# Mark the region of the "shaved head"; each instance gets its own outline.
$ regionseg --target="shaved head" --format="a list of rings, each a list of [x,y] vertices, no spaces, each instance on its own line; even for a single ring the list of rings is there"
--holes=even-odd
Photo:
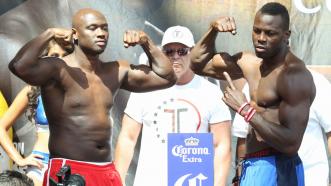
[[[109,34],[108,31],[108,24],[106,19],[104,15],[100,12],[96,10],[88,8],[84,8],[86,9],[81,9],[74,14],[72,22],[72,28],[73,34],[72,36],[74,40],[74,46],[78,46],[86,53],[97,55],[101,53],[105,50],[107,43]]]
[[[72,22],[72,27],[76,29],[81,26],[81,23],[86,21],[88,18],[92,16],[104,19],[106,20],[105,16],[100,12],[96,10],[88,8],[83,8],[85,9],[81,9],[74,14]]]

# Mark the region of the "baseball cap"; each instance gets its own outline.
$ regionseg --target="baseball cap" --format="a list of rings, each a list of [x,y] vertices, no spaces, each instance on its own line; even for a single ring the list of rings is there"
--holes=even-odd
[[[162,41],[161,43],[162,47],[170,43],[180,43],[185,45],[188,47],[193,47],[195,44],[192,32],[186,27],[180,26],[179,25],[177,26],[169,27],[165,32],[163,36]]]

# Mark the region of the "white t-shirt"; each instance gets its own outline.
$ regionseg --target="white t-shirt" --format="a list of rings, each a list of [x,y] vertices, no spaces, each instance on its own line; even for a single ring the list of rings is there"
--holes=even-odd
[[[199,76],[195,75],[192,81],[185,85],[175,85],[171,88],[145,93],[131,93],[125,112],[125,113],[138,122],[143,124],[141,146],[134,184],[136,186],[167,186],[167,133],[177,132],[186,133],[193,133],[197,132],[202,133],[209,132],[209,124],[219,123],[224,121],[231,120],[230,112],[228,108],[221,99],[222,95],[218,87]]]
[[[327,153],[325,148],[324,139],[323,128],[325,132],[331,132],[331,116],[329,108],[331,104],[331,85],[329,81],[322,75],[318,73],[311,70],[313,77],[316,89],[316,95],[312,105],[311,105],[308,124],[304,134],[302,142],[299,151],[299,155],[302,160],[304,168],[305,178],[305,186],[324,186],[328,185],[329,168],[328,163]],[[233,123],[232,134],[237,137],[246,138],[248,130],[248,125],[240,115],[236,114]],[[247,98],[249,98],[248,94],[249,90],[247,84],[246,84],[243,90]]]

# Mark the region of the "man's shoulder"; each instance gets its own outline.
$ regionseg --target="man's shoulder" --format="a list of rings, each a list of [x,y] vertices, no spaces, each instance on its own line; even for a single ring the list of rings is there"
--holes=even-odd
[[[201,82],[200,86],[201,85],[203,87],[217,91],[221,89],[215,84],[211,82],[205,78],[198,75],[195,75],[197,80]]]
[[[312,74],[303,62],[301,63],[296,62],[288,65],[284,65],[284,66],[281,70],[277,79],[280,83],[288,84],[289,85],[292,83],[298,84],[299,83],[305,83],[306,85],[311,84],[315,83],[314,82]]]
[[[207,100],[220,99],[220,97],[222,94],[221,87],[211,82],[205,78],[197,75],[196,80],[198,83],[196,84],[197,86],[192,85],[196,88],[195,89],[200,96],[209,96],[207,97],[211,99],[205,99]]]
[[[282,69],[282,73],[279,75],[282,75],[286,77],[301,77],[299,78],[307,77],[312,80],[312,75],[308,68],[306,66],[304,62],[300,60],[296,60],[298,61],[292,61],[284,65],[284,67]]]
[[[171,93],[172,93],[171,90],[167,89],[160,89],[162,90],[158,90],[147,92],[138,93],[136,92],[131,92],[125,109],[125,112],[130,115],[134,115],[138,114],[137,111],[142,111],[146,110],[147,111],[155,107],[160,105],[157,104],[162,104],[164,100],[166,100]]]
[[[294,76],[299,75],[306,75],[311,76],[311,74],[306,66],[304,61],[299,58],[291,52],[288,52],[285,59],[284,64],[282,67],[283,76],[284,75]]]
[[[308,69],[303,61],[298,58],[295,57],[285,62],[285,63],[281,69],[282,69],[277,79],[278,89],[281,92],[285,93],[285,95],[292,95],[294,96],[296,100],[300,100],[300,98],[307,98],[307,97],[311,98],[312,101],[315,96],[316,92],[316,90],[312,74],[311,73]]]
[[[306,66],[304,61],[290,51],[286,54],[284,61],[284,63],[285,67],[290,68],[296,68],[309,69]]]

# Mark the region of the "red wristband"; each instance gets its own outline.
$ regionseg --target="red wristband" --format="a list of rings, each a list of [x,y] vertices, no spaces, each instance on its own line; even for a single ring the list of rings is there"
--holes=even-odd
[[[249,108],[245,114],[244,116],[245,122],[247,118],[253,110],[254,108],[253,107],[249,107]]]
[[[241,113],[245,106],[250,105],[250,103],[249,102],[245,102],[245,103],[241,105],[239,109],[238,108],[237,113],[241,115]]]
[[[248,124],[256,112],[256,108],[255,110],[253,107],[251,107],[245,116],[244,119]]]

